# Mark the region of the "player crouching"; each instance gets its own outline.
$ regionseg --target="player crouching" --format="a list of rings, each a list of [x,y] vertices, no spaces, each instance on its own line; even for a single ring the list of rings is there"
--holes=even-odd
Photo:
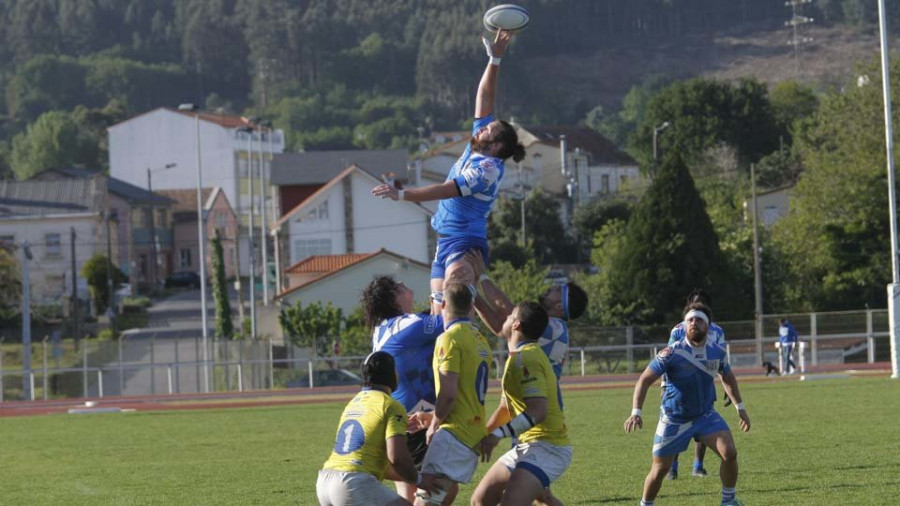
[[[379,482],[386,476],[391,479],[404,481],[430,491],[434,490],[429,478],[424,478],[416,471],[406,443],[407,418],[406,411],[400,403],[390,397],[397,384],[394,358],[386,352],[375,352],[367,357],[362,366],[362,374],[365,386],[346,406],[342,414],[332,453],[319,473],[316,488],[318,500],[321,506],[378,505],[393,506],[410,505],[410,503]]]

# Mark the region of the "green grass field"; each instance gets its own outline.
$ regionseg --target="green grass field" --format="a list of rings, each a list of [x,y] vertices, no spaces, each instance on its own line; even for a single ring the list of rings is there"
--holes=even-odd
[[[331,403],[245,409],[155,412],[95,415],[59,415],[0,419],[0,504],[156,504],[177,505],[222,504],[315,504],[315,475],[329,453],[342,403]],[[735,433],[741,470],[737,494],[749,505],[846,505],[894,504],[900,485],[900,439],[897,435],[897,416],[900,412],[900,382],[884,378],[854,378],[808,382],[778,381],[742,384],[742,390],[753,425],[750,433]],[[576,450],[572,466],[553,489],[568,505],[638,504],[643,479],[649,467],[655,415],[648,415],[644,431],[626,436],[621,425],[630,411],[630,388],[566,391],[567,417]],[[719,500],[718,458],[711,454],[706,458],[711,477],[704,479],[681,478],[664,484],[658,505],[717,505]],[[475,483],[463,487],[457,504],[467,504]],[[644,411],[653,414],[658,401],[653,389]],[[738,417],[732,407],[721,410],[733,428]],[[487,400],[490,410],[497,404],[496,392]],[[690,467],[690,454],[684,454],[683,466]],[[478,478],[488,467],[481,464]]]

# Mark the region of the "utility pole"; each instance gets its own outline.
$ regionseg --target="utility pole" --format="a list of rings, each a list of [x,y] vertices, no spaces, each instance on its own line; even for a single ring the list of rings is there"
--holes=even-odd
[[[32,371],[31,364],[31,325],[30,302],[30,270],[29,261],[32,257],[29,244],[26,240],[21,246],[22,254],[22,306],[21,310],[22,314],[22,341],[23,345],[22,356],[22,388],[24,400],[32,400],[31,381],[31,375]]]
[[[158,256],[157,245],[157,241],[155,227],[155,212],[153,198],[151,176],[151,170],[148,166],[147,171],[147,181],[150,204],[150,229],[151,251],[151,268],[150,273],[152,281],[152,285],[155,286],[158,275],[157,254]]]
[[[560,135],[560,167],[562,176],[566,184],[569,200],[567,221],[570,226],[572,222],[573,207],[572,205],[573,189],[569,180],[569,174],[567,164],[567,141],[565,135]]]
[[[814,22],[814,18],[808,17],[802,15],[802,5],[811,3],[813,0],[789,0],[785,2],[785,6],[792,8],[792,15],[791,19],[785,22],[785,26],[790,26],[792,29],[792,37],[789,43],[793,46],[795,58],[795,70],[798,77],[800,73],[800,45],[814,41],[812,37],[801,36],[799,32],[799,27]]]
[[[76,243],[76,235],[75,228],[71,227],[70,235],[71,239],[71,245],[70,249],[71,253],[72,284],[71,293],[71,308],[70,315],[73,320],[73,330],[76,347],[80,340],[80,320],[79,301],[77,295],[77,278]]]
[[[263,151],[263,142],[262,138],[264,129],[268,130],[269,144],[271,144],[271,130],[269,122],[265,121],[260,123],[259,138],[259,156],[260,160],[259,171],[259,195],[261,215],[260,243],[262,262],[262,275],[261,273],[262,287],[263,305],[268,307],[268,279],[267,236],[266,229],[267,225],[265,191],[266,182],[265,171],[265,157]]]
[[[758,218],[755,171],[755,165],[751,163],[752,214],[753,238],[754,283],[754,287],[755,309],[754,313],[756,345],[757,365],[762,366],[763,358],[762,291],[760,255],[760,251],[757,222]]]
[[[107,315],[109,316],[110,326],[115,337],[116,334],[116,326],[115,321],[116,317],[115,302],[115,296],[112,265],[110,214],[108,207],[105,211],[106,236],[107,250],[107,274],[108,302]]]

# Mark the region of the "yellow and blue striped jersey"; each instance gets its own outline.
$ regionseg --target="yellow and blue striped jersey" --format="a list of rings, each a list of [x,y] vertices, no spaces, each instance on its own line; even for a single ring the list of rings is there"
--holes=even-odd
[[[486,339],[473,326],[471,320],[464,318],[448,323],[445,332],[440,335],[435,345],[433,364],[437,395],[440,396],[439,373],[455,372],[459,379],[457,395],[451,412],[440,427],[449,431],[460,441],[471,448],[475,447],[487,433],[484,403],[490,375],[491,349]]]
[[[519,416],[525,409],[525,399],[538,397],[547,398],[547,414],[545,420],[518,436],[519,442],[526,443],[536,441],[542,441],[561,446],[570,445],[562,407],[562,400],[557,378],[548,357],[537,342],[528,342],[520,345],[507,361],[502,380],[503,393],[512,417]]]
[[[407,416],[404,407],[385,392],[373,389],[365,388],[349,402],[342,413],[332,453],[322,468],[340,471],[361,472],[372,474],[379,480],[383,479],[389,464],[387,457],[386,444],[387,439],[399,435],[405,435],[407,428]]]

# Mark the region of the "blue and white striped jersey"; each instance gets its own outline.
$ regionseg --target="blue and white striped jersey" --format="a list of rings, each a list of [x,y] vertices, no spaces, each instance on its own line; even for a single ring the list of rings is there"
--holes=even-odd
[[[432,369],[432,361],[436,339],[444,331],[443,320],[440,315],[416,314],[405,314],[384,321],[374,329],[372,339],[373,351],[384,351],[394,356],[398,379],[397,389],[392,393],[392,397],[400,402],[409,413],[424,408],[432,409],[436,398],[434,380]]]
[[[662,412],[673,422],[682,423],[695,419],[711,411],[716,398],[715,379],[718,374],[726,374],[731,370],[724,348],[709,341],[702,347],[693,347],[685,338],[662,350],[648,367],[657,375],[665,375],[667,379],[661,405]]]
[[[504,161],[499,158],[472,153],[470,143],[449,172],[447,180],[454,180],[462,196],[440,200],[437,211],[432,218],[432,228],[440,235],[454,237],[465,236],[487,238],[487,220],[498,194],[501,181],[505,170]],[[473,126],[473,135],[494,120],[493,114],[476,119]]]
[[[563,369],[567,359],[569,346],[569,337],[567,323],[562,319],[551,317],[548,325],[543,334],[538,340],[539,345],[549,359],[558,381],[561,376]]]

